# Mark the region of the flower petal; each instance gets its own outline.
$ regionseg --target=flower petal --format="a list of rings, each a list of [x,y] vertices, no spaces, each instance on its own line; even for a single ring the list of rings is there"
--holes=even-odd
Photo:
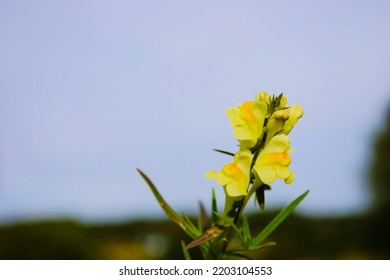
[[[289,117],[286,121],[283,129],[283,133],[287,135],[293,128],[298,120],[302,117],[304,113],[303,108],[299,105],[293,105],[291,106],[285,110],[288,113]]]
[[[276,171],[274,166],[258,166],[255,170],[258,176],[262,182],[266,184],[270,184],[276,180],[277,178],[277,176]]]
[[[270,184],[278,178],[285,180],[287,182],[292,182],[293,178],[290,178],[291,174],[289,167],[291,160],[289,153],[291,149],[289,145],[290,143],[289,139],[285,134],[280,134],[275,136],[271,139],[269,143],[260,153],[258,157],[254,166],[254,169],[258,177],[266,184]]]
[[[252,153],[248,150],[244,150],[236,153],[231,163],[225,165],[220,172],[210,171],[205,174],[206,178],[211,179],[216,179],[216,181],[219,185],[224,186],[226,192],[228,196],[234,197],[239,196],[246,195],[247,191],[250,181],[250,169],[252,162]]]
[[[245,144],[241,148],[242,150],[253,147],[257,142],[263,131],[263,126],[266,114],[268,109],[267,104],[258,98],[256,98],[252,101],[246,101],[239,105],[235,107],[227,108],[226,113],[233,128],[234,132],[234,137],[239,140],[241,144]]]
[[[205,178],[210,179],[216,179],[216,178],[218,174],[218,172],[214,170],[211,170],[205,173]]]

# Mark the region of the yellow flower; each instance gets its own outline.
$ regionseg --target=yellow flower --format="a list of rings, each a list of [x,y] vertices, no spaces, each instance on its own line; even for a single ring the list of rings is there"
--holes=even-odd
[[[301,118],[303,115],[303,108],[299,105],[293,105],[287,108],[275,111],[270,118],[267,124],[267,139],[265,145],[267,145],[272,138],[276,135],[281,133],[287,135],[289,134],[300,117]]]
[[[288,115],[289,116],[284,125],[282,133],[286,134],[287,135],[292,129],[298,120],[299,119],[303,116],[304,112],[302,107],[299,105],[293,105],[283,111],[286,111]]]
[[[289,166],[291,162],[289,154],[292,150],[290,147],[290,142],[289,137],[283,134],[280,134],[273,137],[270,141],[260,153],[258,157],[254,166],[254,169],[257,175],[263,183],[270,184],[278,178],[283,179],[288,184],[292,183],[294,179],[294,174],[289,170]]]
[[[260,91],[259,98],[260,100],[264,102],[269,106],[271,105],[271,100],[272,100],[270,95],[267,92],[263,91],[261,93]]]
[[[236,107],[227,108],[226,112],[234,131],[234,137],[240,142],[241,146],[240,145],[241,150],[252,148],[257,142],[263,131],[263,126],[265,117],[267,113],[267,107],[266,103],[257,98],[252,101],[246,101],[240,105]]]
[[[247,194],[247,189],[249,185],[250,179],[250,169],[252,161],[252,153],[248,150],[244,150],[236,153],[234,157],[233,162],[225,165],[220,172],[214,171],[215,170],[209,171],[204,175],[208,179],[215,179],[218,184],[224,187],[227,195],[231,197],[243,196]]]

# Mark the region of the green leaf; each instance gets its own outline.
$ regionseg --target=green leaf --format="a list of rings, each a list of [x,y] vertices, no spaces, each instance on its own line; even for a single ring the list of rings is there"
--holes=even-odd
[[[259,233],[253,241],[253,244],[258,244],[262,242],[264,240],[282,223],[293,211],[306,196],[309,192],[309,190],[307,191],[297,198],[282,210],[281,210],[275,218]]]
[[[228,155],[233,156],[234,156],[234,153],[229,152],[222,150],[217,149],[213,149],[214,151]]]
[[[191,260],[191,259],[190,255],[187,249],[184,241],[182,239],[181,241],[181,245],[184,257],[185,257],[185,260]]]
[[[251,245],[249,246],[249,250],[259,250],[266,247],[274,246],[277,244],[274,242],[268,242],[268,243],[261,245]]]
[[[216,190],[212,189],[212,206],[211,225],[214,226],[218,221],[218,216],[214,213],[218,213],[217,203],[215,191]]]
[[[209,224],[209,218],[208,218],[204,204],[201,202],[199,202],[199,208],[200,214],[198,218],[198,229],[202,232],[203,232],[203,228],[206,228]]]
[[[265,190],[271,190],[271,187],[269,185],[263,184],[257,188],[255,192],[256,196],[255,201],[256,203],[256,200],[259,205],[261,211],[263,211],[265,208]]]
[[[255,245],[251,244],[250,243],[248,247],[238,246],[231,248],[225,252],[227,253],[225,254],[231,254],[237,252],[253,251],[257,251],[261,249],[267,247],[274,246],[277,244],[274,242],[268,242],[268,243],[260,245]]]
[[[141,170],[137,168],[137,170],[141,176],[145,181],[151,190],[157,200],[159,204],[162,209],[170,219],[180,227],[187,233],[192,237],[194,238],[193,233],[192,235],[190,230],[189,232],[188,224],[184,221],[184,219],[177,214],[169,205],[164,199],[158,191],[154,184],[152,182]]]
[[[251,238],[251,234],[249,226],[249,222],[246,214],[244,212],[242,215],[243,223],[242,227],[243,231],[243,244],[246,248]]]
[[[226,252],[226,255],[229,256],[233,256],[239,259],[244,260],[252,260],[254,259],[244,254],[235,252]]]
[[[256,198],[259,204],[260,208],[260,210],[262,210],[263,211],[265,207],[265,200],[264,193],[264,189],[261,185],[256,191]]]
[[[220,218],[220,219],[215,225],[208,229],[201,235],[187,245],[187,249],[189,249],[198,246],[215,238],[222,234],[224,231],[232,225],[234,226],[236,230],[238,230],[236,226],[234,225],[233,220],[235,213],[234,209],[232,209],[228,214],[226,217],[218,213],[214,212],[216,216]]]
[[[188,249],[201,245],[206,242],[217,237],[224,232],[225,229],[229,227],[229,226],[225,221],[221,220],[216,224],[208,229],[201,235],[194,240],[189,243],[186,247]]]
[[[220,218],[220,219],[231,227],[232,227],[239,237],[242,242],[244,242],[244,238],[239,229],[234,223],[232,219],[230,217],[222,215],[218,213],[215,214]],[[227,229],[227,226],[226,227]]]
[[[183,211],[182,213],[186,227],[188,230],[188,234],[193,238],[194,238],[203,232],[202,231],[202,230],[197,228],[190,219],[187,214]]]

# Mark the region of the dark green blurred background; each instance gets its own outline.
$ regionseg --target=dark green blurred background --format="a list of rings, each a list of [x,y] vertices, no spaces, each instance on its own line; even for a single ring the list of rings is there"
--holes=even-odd
[[[372,154],[367,172],[367,184],[374,195],[371,207],[363,213],[340,217],[325,217],[303,216],[295,214],[291,216],[271,235],[270,240],[276,242],[277,246],[263,249],[254,257],[265,259],[390,259],[389,223],[390,207],[390,108],[381,131],[377,133],[372,149]],[[21,223],[5,224],[0,227],[0,259],[179,259],[183,258],[179,241],[183,238],[187,243],[189,240],[176,225],[167,220],[144,220],[105,224],[88,224],[70,220],[50,220],[46,221],[32,221]],[[276,215],[277,211],[272,212],[267,211],[250,216],[251,224],[256,226],[254,233],[259,231]],[[199,258],[199,253],[195,247],[191,252],[195,258]]]

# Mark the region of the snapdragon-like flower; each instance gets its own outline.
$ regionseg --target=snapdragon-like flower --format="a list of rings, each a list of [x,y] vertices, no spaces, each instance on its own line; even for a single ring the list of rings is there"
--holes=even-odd
[[[282,133],[286,134],[287,135],[291,131],[298,120],[299,119],[303,116],[304,112],[302,107],[299,105],[293,105],[284,110],[288,114],[288,118],[285,123]]]
[[[259,138],[263,132],[263,127],[268,108],[266,103],[258,98],[256,98],[252,101],[246,101],[240,105],[236,107],[227,108],[226,113],[234,130],[234,137],[240,142],[240,146],[241,150],[249,149],[256,145]]]
[[[299,105],[292,105],[292,106],[282,109],[275,111],[270,118],[267,124],[267,139],[265,144],[267,145],[272,138],[274,136],[278,134],[285,134],[285,135],[289,134],[300,117],[301,118],[303,115],[303,108]]]
[[[250,179],[250,171],[252,160],[252,153],[248,150],[244,150],[236,153],[234,157],[233,162],[225,165],[220,172],[214,171],[215,170],[209,171],[204,175],[208,179],[215,179],[218,184],[224,187],[226,192],[227,196],[234,197],[243,196],[247,194],[247,189],[249,185]]]
[[[275,135],[259,154],[254,167],[256,174],[261,181],[266,184],[270,184],[278,178],[282,179],[288,184],[292,183],[294,179],[294,174],[289,170],[289,166],[291,162],[289,154],[292,150],[290,147],[290,141],[287,135],[283,134]]]
[[[255,237],[251,237],[249,223],[244,213],[248,201],[253,195],[263,211],[265,203],[265,191],[270,189],[269,185],[279,178],[283,180],[288,184],[293,183],[294,175],[289,168],[291,162],[290,153],[290,140],[287,136],[303,113],[303,109],[298,105],[287,106],[287,99],[282,93],[271,97],[268,93],[263,91],[258,94],[252,101],[246,101],[235,107],[227,108],[226,113],[233,128],[234,136],[239,142],[239,150],[234,153],[216,149],[214,150],[234,157],[231,162],[224,165],[220,171],[213,170],[206,172],[205,177],[214,180],[223,187],[225,194],[225,202],[223,215],[218,213],[216,197],[214,191],[212,197],[212,208],[211,227],[205,230],[203,221],[205,217],[202,203],[200,221],[196,227],[183,212],[184,217],[177,214],[164,199],[152,182],[142,171],[138,170],[140,174],[150,188],[163,210],[169,218],[184,230],[193,240],[184,247],[182,242],[183,252],[187,260],[191,258],[188,249],[201,245],[201,251],[205,259],[229,259],[235,256],[246,259],[251,257],[244,252],[257,250],[264,247],[272,245],[272,242],[264,243],[268,236],[294,209],[305,197],[308,191],[296,199],[285,208]],[[243,215],[242,224],[238,224],[239,218]],[[239,242],[232,242],[235,238],[240,239]]]

